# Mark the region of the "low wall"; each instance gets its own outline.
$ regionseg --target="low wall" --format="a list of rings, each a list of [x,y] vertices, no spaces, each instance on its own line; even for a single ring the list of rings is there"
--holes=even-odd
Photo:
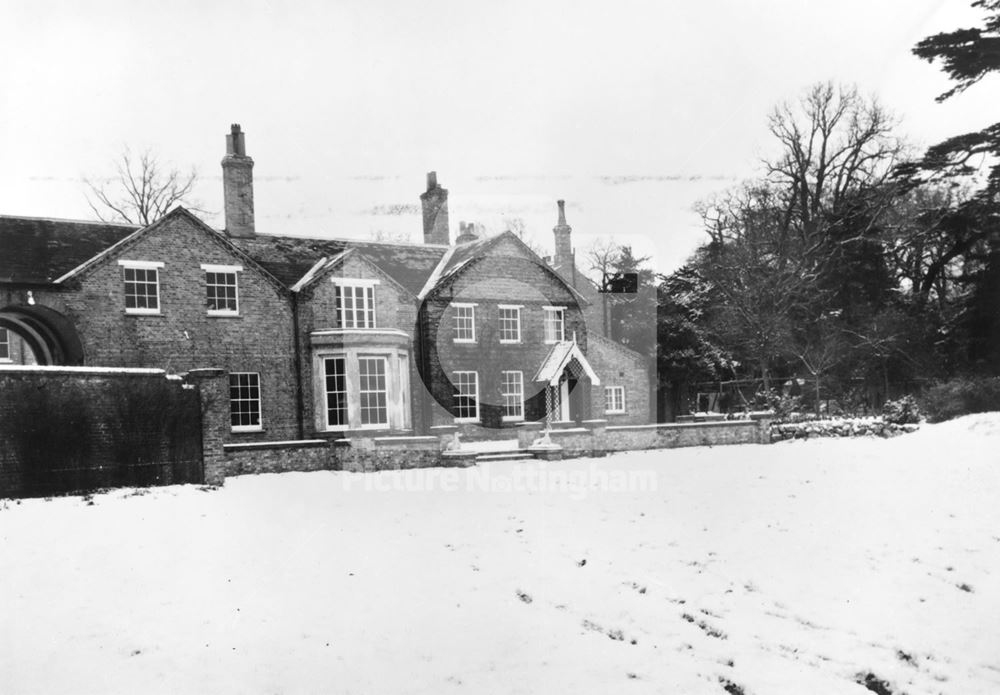
[[[328,470],[357,472],[469,464],[448,459],[457,455],[452,449],[456,427],[442,426],[433,428],[436,434],[427,436],[354,437],[340,440],[311,440],[221,445],[223,460],[220,469],[222,477],[255,473]],[[750,420],[672,424],[608,426],[604,420],[585,421],[584,426],[562,426],[548,432],[551,443],[558,446],[560,457],[599,456],[616,451],[768,442],[768,420]],[[516,431],[519,448],[527,449],[544,434],[540,423],[527,423]]]
[[[765,443],[769,442],[768,433],[769,420],[731,420],[637,426],[608,427],[603,442],[604,448],[609,451],[617,451],[633,449],[669,448]]]
[[[279,472],[331,470],[356,472],[426,467],[441,465],[441,445],[438,437],[431,436],[423,437],[401,436],[393,437],[358,438],[334,440],[304,440],[223,445],[222,477],[238,475]]]
[[[112,487],[203,482],[200,402],[197,390],[160,370],[30,366],[0,366],[0,496],[47,495]]]
[[[333,443],[326,440],[306,440],[298,441],[228,444],[223,445],[223,476],[228,477],[237,475],[296,471],[341,470],[339,460],[334,453]]]

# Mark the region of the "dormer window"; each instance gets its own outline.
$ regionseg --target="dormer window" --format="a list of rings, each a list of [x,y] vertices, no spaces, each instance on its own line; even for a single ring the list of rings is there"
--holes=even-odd
[[[543,308],[544,314],[544,343],[549,344],[565,341],[564,321],[565,307],[556,307],[548,306]]]
[[[338,326],[343,329],[372,329],[376,327],[374,292],[375,286],[379,284],[379,280],[344,279],[334,278],[335,302]]]

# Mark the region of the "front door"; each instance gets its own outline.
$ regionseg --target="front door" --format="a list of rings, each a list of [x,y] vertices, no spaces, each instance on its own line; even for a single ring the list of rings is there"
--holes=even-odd
[[[582,397],[584,389],[578,379],[570,377],[566,381],[567,385],[569,398],[568,397],[569,406],[568,419],[574,421],[578,422],[584,419],[583,410],[583,401]]]

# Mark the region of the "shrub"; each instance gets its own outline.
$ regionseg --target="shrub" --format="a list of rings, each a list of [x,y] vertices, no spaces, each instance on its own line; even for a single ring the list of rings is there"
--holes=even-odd
[[[802,398],[800,395],[784,395],[779,392],[773,392],[767,396],[767,402],[769,409],[775,413],[775,419],[778,421],[791,421],[795,420],[801,408]]]
[[[958,378],[937,384],[927,390],[920,399],[921,408],[930,422],[940,422],[968,414],[992,411],[1000,411],[1000,377],[981,377],[977,378]]]
[[[920,422],[921,417],[921,413],[916,400],[912,395],[907,395],[895,401],[886,401],[883,407],[883,420],[888,423],[900,425],[907,424],[916,424]]]

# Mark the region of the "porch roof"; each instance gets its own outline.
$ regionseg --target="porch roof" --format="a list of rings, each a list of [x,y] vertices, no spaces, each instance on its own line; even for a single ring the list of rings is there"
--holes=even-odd
[[[594,386],[599,386],[601,382],[575,341],[562,341],[554,344],[533,378],[534,381],[544,381],[552,385],[557,385],[564,369],[575,358],[584,370]]]

